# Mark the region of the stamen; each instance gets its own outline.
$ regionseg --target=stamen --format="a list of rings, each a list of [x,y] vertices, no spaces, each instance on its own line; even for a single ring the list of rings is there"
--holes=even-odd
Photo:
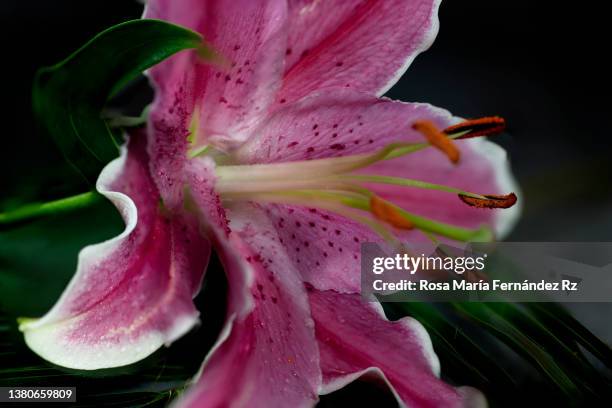
[[[399,228],[403,226],[407,227],[409,222],[415,228],[425,232],[463,242],[487,242],[493,239],[491,231],[484,225],[477,229],[468,229],[451,225],[413,214],[379,197],[383,206],[375,207],[381,203],[374,202],[374,209],[372,205],[372,193],[366,194],[356,191],[289,190],[285,191],[250,193],[226,193],[222,195],[222,199],[262,202],[269,202],[302,206],[310,206],[328,210],[353,219],[369,226],[386,240],[391,242],[393,235],[382,225],[372,220],[368,222],[350,215],[351,210],[360,210],[374,215],[379,220],[384,221]],[[405,221],[400,221],[401,217]]]
[[[457,138],[459,139],[463,139],[482,136],[492,136],[501,133],[505,130],[506,124],[505,120],[503,118],[496,116],[486,117],[471,120],[467,120],[449,127],[444,130],[444,133],[448,135],[467,131],[467,133]]]
[[[460,152],[452,140],[491,134],[503,130],[505,123],[502,118],[493,117],[466,121],[440,132],[433,122],[424,120],[414,122],[413,128],[425,136],[423,143],[391,143],[372,153],[363,153],[345,156],[277,163],[268,163],[244,165],[221,159],[228,156],[216,157],[216,190],[224,201],[260,201],[273,203],[314,207],[337,213],[367,226],[389,242],[398,243],[392,227],[402,230],[418,230],[434,241],[439,237],[465,242],[480,242],[493,240],[492,231],[485,225],[475,229],[462,228],[413,214],[373,193],[364,184],[390,184],[399,186],[421,188],[458,194],[459,198],[468,205],[480,208],[509,208],[518,201],[514,193],[506,195],[483,195],[461,190],[453,187],[404,178],[352,173],[375,163],[406,155],[432,146],[440,150],[455,164],[460,160]],[[215,149],[200,149],[192,151],[191,157],[198,156],[203,152],[211,156]]]
[[[471,206],[479,208],[509,208],[513,206],[517,201],[517,197],[515,193],[511,193],[506,195],[485,195],[484,198],[479,198],[467,196],[463,194],[458,194],[459,198],[465,203]]]
[[[391,207],[396,214],[404,218],[409,222],[413,224],[415,228],[425,232],[446,237],[455,240],[463,242],[487,242],[493,239],[492,232],[484,225],[477,229],[467,229],[432,220],[425,217],[415,215],[394,204],[384,200],[385,204]]]
[[[380,198],[374,195],[370,199],[370,209],[373,215],[380,220],[386,222],[399,229],[404,229],[408,230],[414,228],[414,224],[401,215],[395,208]]]
[[[414,122],[413,128],[423,134],[430,144],[446,154],[450,161],[455,164],[459,163],[460,154],[459,150],[448,136],[444,133],[438,130],[436,126],[430,121],[423,120]]]

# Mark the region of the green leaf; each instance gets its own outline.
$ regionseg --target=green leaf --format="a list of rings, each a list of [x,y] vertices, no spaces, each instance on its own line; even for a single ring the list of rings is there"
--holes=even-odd
[[[108,125],[101,117],[101,112],[109,97],[148,68],[184,49],[197,49],[202,56],[210,57],[212,53],[205,47],[198,33],[158,20],[134,20],[111,27],[96,36],[64,61],[54,66],[41,69],[36,76],[33,91],[33,105],[35,113],[46,128],[70,164],[92,185],[103,167],[118,155],[118,149]]]
[[[541,343],[540,344],[522,331],[514,324],[496,311],[489,304],[471,303],[453,303],[455,309],[500,339],[520,355],[533,362],[536,368],[566,395],[572,398],[580,398],[582,393],[577,383],[579,379],[574,377],[563,368]]]
[[[612,370],[612,348],[606,344],[575,319],[571,314],[560,305],[553,303],[529,303],[524,305],[542,324],[548,327],[553,332],[582,346],[607,367]]]
[[[612,390],[612,383],[605,370],[597,363],[585,357],[582,346],[605,365],[608,361],[610,348],[574,319],[558,304],[468,303],[412,303],[389,303],[384,305],[385,311],[392,319],[408,314],[420,321],[429,332],[435,350],[441,361],[443,378],[455,384],[475,386],[484,392],[492,406],[511,406],[527,403],[535,405],[539,401],[560,405],[569,403],[577,405],[605,399]]]
[[[11,225],[9,229],[0,231],[0,309],[17,316],[39,316],[48,310],[57,299],[76,270],[77,254],[84,246],[103,241],[119,234],[124,227],[120,217],[114,206],[108,200],[98,200],[92,206],[76,209],[68,213],[60,213],[38,219],[28,223]]]
[[[556,330],[551,326],[545,324],[521,304],[505,303],[487,303],[486,307],[515,327],[542,347],[573,380],[580,388],[582,393],[596,395],[602,390],[607,388],[610,384],[601,373],[596,370],[579,348],[575,337],[566,335],[563,331]]]

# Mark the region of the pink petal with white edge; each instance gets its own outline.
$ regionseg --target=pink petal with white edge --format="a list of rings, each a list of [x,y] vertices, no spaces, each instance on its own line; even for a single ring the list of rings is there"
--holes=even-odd
[[[289,0],[289,37],[287,49],[287,70],[284,83],[277,101],[295,101],[317,90],[334,87],[347,88],[372,94],[381,95],[389,89],[406,70],[415,57],[431,45],[438,31],[437,13],[440,0],[333,0],[329,1],[307,0]]]
[[[114,203],[125,220],[126,228],[121,235],[103,243],[84,248],[79,255],[77,272],[57,303],[43,318],[22,323],[20,327],[30,348],[48,361],[65,367],[88,370],[126,365],[141,360],[163,345],[167,345],[188,331],[198,320],[198,313],[191,300],[199,289],[210,251],[210,244],[200,236],[195,220],[184,214],[168,218],[159,207],[159,195],[149,175],[143,134],[132,135],[128,149],[123,149],[121,157],[108,164],[101,174],[97,184],[98,191]]]
[[[440,373],[439,362],[434,352],[428,335],[420,323],[413,319],[407,317],[395,322],[391,322],[387,320],[379,304],[366,302],[358,295],[339,294],[333,291],[320,291],[311,288],[309,294],[312,316],[315,321],[316,336],[319,344],[323,381],[322,394],[330,393],[366,374],[380,376],[388,383],[402,406],[417,407],[439,407],[443,408],[486,405],[484,399],[476,390],[468,389],[457,390],[442,382],[438,377]]]
[[[265,216],[255,209],[246,207],[229,211],[231,233],[227,239],[220,240],[216,243],[230,283],[228,322],[219,341],[205,361],[199,378],[177,405],[181,407],[198,408],[223,406],[242,407],[301,407],[312,406],[318,400],[317,391],[320,386],[320,376],[318,354],[306,293],[299,277],[272,227],[265,224]]]
[[[152,152],[154,161],[158,161],[157,149],[162,150],[161,155],[182,153],[165,147],[168,133],[176,133],[177,149],[188,133],[189,124],[193,123],[196,128],[195,141],[200,145],[213,140],[217,146],[234,143],[246,137],[245,130],[265,112],[282,80],[284,53],[286,41],[286,5],[284,1],[246,0],[155,0],[148,2],[145,17],[161,19],[188,27],[202,34],[206,42],[220,56],[219,61],[208,63],[201,61],[195,52],[180,54],[151,69],[150,74],[157,91],[156,98],[151,111],[151,127],[154,131]]]

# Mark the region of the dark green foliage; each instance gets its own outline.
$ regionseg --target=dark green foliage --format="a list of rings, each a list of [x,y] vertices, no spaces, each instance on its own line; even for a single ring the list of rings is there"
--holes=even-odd
[[[153,20],[134,20],[110,28],[99,34],[64,61],[54,66],[42,69],[37,73],[33,90],[33,102],[35,113],[71,165],[92,185],[103,167],[118,154],[116,137],[100,114],[108,98],[148,68],[184,49],[198,49],[204,57],[207,51],[198,33],[164,22]]]

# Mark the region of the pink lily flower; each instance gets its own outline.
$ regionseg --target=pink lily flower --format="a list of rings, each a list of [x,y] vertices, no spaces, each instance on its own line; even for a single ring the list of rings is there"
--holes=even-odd
[[[320,395],[334,391],[362,376],[376,376],[387,382],[401,404],[418,407],[475,405],[483,398],[470,388],[454,388],[439,380],[440,366],[425,329],[411,317],[388,322],[378,304],[363,301],[360,295],[360,243],[388,241],[425,242],[432,237],[457,241],[481,240],[505,235],[518,215],[518,206],[506,210],[517,198],[506,194],[516,190],[503,149],[483,139],[467,137],[491,133],[504,123],[498,118],[466,123],[433,106],[379,98],[402,75],[416,55],[429,47],[437,32],[438,0],[149,0],[144,17],[162,19],[197,30],[223,58],[217,65],[202,64],[194,53],[184,52],[149,71],[156,93],[146,130],[132,132],[120,158],[108,164],[100,176],[96,188],[118,207],[127,229],[114,239],[82,249],[76,274],[57,303],[43,318],[21,324],[27,344],[43,358],[61,366],[89,370],[135,363],[183,335],[199,322],[192,298],[197,295],[213,246],[223,262],[229,283],[227,323],[194,383],[178,404],[182,407],[247,406],[252,407],[313,406]]]

